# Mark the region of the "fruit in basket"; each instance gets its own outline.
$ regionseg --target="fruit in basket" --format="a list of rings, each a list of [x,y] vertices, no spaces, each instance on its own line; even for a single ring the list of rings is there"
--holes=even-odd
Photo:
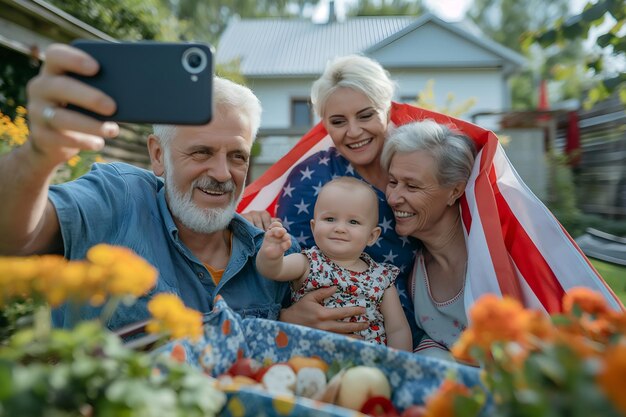
[[[400,417],[422,417],[426,415],[426,409],[424,406],[420,405],[412,405],[405,409],[402,413]]]
[[[324,372],[324,373],[328,371],[329,366],[326,362],[319,358],[315,357],[293,356],[288,360],[287,364],[292,367],[297,374],[302,368],[318,368]]]
[[[296,379],[296,395],[302,396],[308,398],[313,398],[323,391],[326,387],[326,375],[321,369],[312,367],[304,367],[297,372]]]
[[[247,377],[252,378],[258,373],[262,366],[257,360],[249,358],[240,358],[235,361],[235,363],[228,369],[227,374],[234,376],[238,376],[238,375]]]
[[[373,397],[370,397],[364,404],[360,410],[361,413],[376,417],[400,417],[396,409],[392,403],[388,398],[377,396]]]
[[[217,385],[221,390],[230,391],[234,391],[239,389],[243,387],[252,387],[258,385],[257,381],[251,378],[241,375],[233,376],[226,374],[222,374],[217,379]]]
[[[268,392],[279,394],[293,394],[295,390],[296,379],[296,375],[292,368],[285,364],[276,364],[269,367],[264,373],[261,379],[262,384]]]
[[[359,411],[370,397],[383,397],[389,399],[391,398],[391,388],[388,379],[380,369],[366,366],[356,366],[346,370],[341,378],[335,404],[348,408]]]

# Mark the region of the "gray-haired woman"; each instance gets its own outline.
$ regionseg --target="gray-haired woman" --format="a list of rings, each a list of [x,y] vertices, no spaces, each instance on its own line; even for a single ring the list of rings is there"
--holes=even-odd
[[[387,200],[393,211],[396,223],[396,232],[402,236],[411,236],[422,241],[423,247],[417,254],[409,286],[414,305],[416,322],[432,340],[425,339],[415,351],[435,348],[438,344],[450,349],[467,324],[463,295],[467,271],[467,252],[458,199],[463,194],[472,170],[476,153],[475,145],[471,139],[431,120],[425,120],[404,125],[392,131],[386,141],[381,158],[382,165],[389,172],[389,179],[386,189]]]

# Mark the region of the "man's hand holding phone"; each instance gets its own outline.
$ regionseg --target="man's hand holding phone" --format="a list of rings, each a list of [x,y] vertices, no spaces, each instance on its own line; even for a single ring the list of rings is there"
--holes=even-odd
[[[29,84],[28,89],[31,136],[30,145],[38,157],[45,156],[47,161],[55,166],[68,160],[82,150],[100,150],[104,145],[104,138],[111,138],[120,134],[117,122],[185,125],[203,125],[210,121],[212,114],[212,91],[213,71],[212,50],[209,45],[197,43],[126,42],[116,43],[94,41],[76,41],[73,46],[53,45],[46,50],[46,60],[39,74]]]
[[[39,74],[29,82],[27,91],[29,98],[28,108],[31,134],[28,142],[42,162],[47,162],[53,167],[68,160],[82,150],[100,150],[104,145],[104,138],[113,138],[119,134],[119,126],[113,121],[104,122],[72,110],[66,108],[68,104],[79,106],[99,115],[108,116],[116,112],[116,103],[105,93],[68,76],[68,72],[89,76],[99,72],[99,63],[86,53],[70,46],[57,44],[49,47],[46,51],[46,60]]]

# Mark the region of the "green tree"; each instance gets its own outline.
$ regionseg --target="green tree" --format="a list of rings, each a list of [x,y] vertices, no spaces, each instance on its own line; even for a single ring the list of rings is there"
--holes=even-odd
[[[82,21],[115,38],[123,40],[157,39],[161,40],[178,39],[178,33],[184,26],[174,18],[170,11],[163,7],[160,0],[47,0],[54,5]],[[14,118],[16,107],[26,105],[26,96],[25,87],[29,79],[37,74],[40,64],[38,60],[0,47],[0,111]]]
[[[539,79],[551,79],[556,76],[552,73],[560,66],[568,69],[567,73],[562,71],[561,76],[569,82],[561,82],[560,95],[558,99],[577,97],[582,87],[581,78],[585,76],[579,64],[582,60],[583,51],[581,42],[575,42],[569,45],[567,49],[559,51],[534,48],[524,49],[521,44],[526,32],[537,30],[560,19],[567,15],[569,7],[569,0],[475,0],[468,13],[468,17],[490,38],[501,44],[526,56],[530,65],[520,73],[511,78],[511,86],[513,107],[517,109],[527,109],[536,107],[536,86]]]
[[[424,8],[421,0],[363,0],[356,3],[348,12],[349,15],[354,16],[379,16],[402,15],[418,15],[424,12]]]
[[[585,102],[585,107],[590,107],[597,101],[608,97],[612,92],[617,91],[622,101],[626,104],[626,73],[624,63],[626,51],[626,40],[624,36],[624,29],[626,25],[626,7],[623,0],[600,0],[594,3],[588,2],[581,13],[566,19],[560,19],[552,24],[546,25],[549,29],[538,30],[529,34],[524,44],[527,49],[535,42],[547,49],[555,49],[560,52],[572,44],[589,37],[590,31],[595,28],[605,27],[604,31],[596,35],[594,53],[588,56],[584,63],[585,67],[596,77],[595,85],[591,89]],[[621,63],[615,68],[609,68],[608,61]],[[566,75],[568,70],[562,69]]]
[[[49,0],[51,3],[84,22],[120,40],[163,39],[161,33],[169,33],[170,26],[177,23],[169,18],[170,12],[164,8],[159,0]]]
[[[40,65],[38,60],[34,58],[30,58],[24,55],[9,49],[0,47],[0,80],[0,112],[12,118],[16,116],[16,107],[26,105],[26,95],[25,86],[30,78],[37,74]]]
[[[298,17],[307,5],[316,5],[320,0],[298,0],[294,2],[286,0],[223,0],[219,1],[207,0],[160,0],[161,4],[169,8],[179,20],[186,26],[186,30],[180,34],[182,39],[190,39],[206,41],[217,44],[220,36],[231,18],[237,16],[243,18],[254,18],[277,17],[283,18]]]

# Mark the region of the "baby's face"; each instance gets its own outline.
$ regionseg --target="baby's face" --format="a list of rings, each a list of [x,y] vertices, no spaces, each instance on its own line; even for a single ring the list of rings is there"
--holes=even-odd
[[[366,247],[374,243],[379,235],[376,201],[367,191],[359,188],[349,189],[342,187],[331,187],[324,190],[319,196],[315,206],[314,219],[311,224],[316,245],[330,258],[334,260],[346,260],[357,259]]]

